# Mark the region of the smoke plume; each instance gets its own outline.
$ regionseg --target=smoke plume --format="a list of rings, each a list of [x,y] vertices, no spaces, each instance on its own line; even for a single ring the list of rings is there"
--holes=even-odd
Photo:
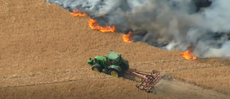
[[[150,45],[164,49],[171,50],[179,50],[183,51],[188,50],[189,45],[193,43],[193,51],[194,55],[200,58],[206,58],[215,57],[219,58],[224,57],[230,57],[230,4],[229,0],[47,0],[47,2],[57,4],[61,6],[62,8],[67,9],[72,12],[76,9],[81,10],[93,19],[97,20],[101,26],[105,26],[106,24],[116,27],[116,32],[119,32],[127,34],[130,30],[132,33],[131,38],[136,42],[145,42]]]

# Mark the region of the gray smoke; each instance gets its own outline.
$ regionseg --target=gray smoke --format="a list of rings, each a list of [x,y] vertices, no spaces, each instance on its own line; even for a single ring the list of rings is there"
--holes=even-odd
[[[92,18],[98,21],[101,26],[108,24],[117,28],[116,32],[129,33],[127,32],[132,31],[132,37],[135,42],[145,42],[150,45],[158,47],[169,50],[179,50],[183,51],[188,50],[190,44],[193,44],[194,55],[200,58],[220,57],[230,57],[230,4],[229,0],[47,0],[47,2],[57,4],[71,12],[77,9],[81,10]]]

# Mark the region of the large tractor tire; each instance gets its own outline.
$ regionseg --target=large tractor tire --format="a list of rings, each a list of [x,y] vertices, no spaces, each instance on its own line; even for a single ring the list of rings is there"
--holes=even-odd
[[[92,66],[92,70],[98,72],[102,72],[102,69],[100,65],[96,64]]]
[[[122,75],[122,73],[115,69],[110,69],[109,72],[110,75],[114,77],[121,77]]]

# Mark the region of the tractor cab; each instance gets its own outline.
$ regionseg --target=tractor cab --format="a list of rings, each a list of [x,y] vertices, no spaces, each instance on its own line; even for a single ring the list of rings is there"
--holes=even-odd
[[[121,54],[111,51],[107,54],[107,58],[106,56],[107,60],[107,63],[111,65],[120,65],[122,61]]]

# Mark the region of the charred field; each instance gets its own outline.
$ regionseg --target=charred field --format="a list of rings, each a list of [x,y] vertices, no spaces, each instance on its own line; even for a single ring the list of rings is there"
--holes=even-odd
[[[186,60],[180,55],[181,51],[175,50],[170,51],[151,46],[144,42],[128,43],[124,42],[122,38],[125,35],[121,33],[103,33],[99,31],[90,29],[88,21],[91,17],[73,17],[68,10],[62,8],[58,5],[50,4],[45,1],[39,0],[0,0],[0,73],[0,99],[26,99],[30,98],[35,99],[55,99],[59,98],[66,99],[104,99],[108,98],[137,99],[163,99],[167,98],[172,99],[192,99],[196,98],[203,99],[229,99],[230,90],[230,63],[228,60],[212,58],[208,58],[193,60]],[[174,81],[162,80],[156,87],[157,94],[150,94],[140,91],[135,88],[136,82],[122,78],[116,78],[100,73],[93,72],[87,62],[88,58],[97,55],[105,55],[109,50],[113,50],[122,54],[124,58],[128,59],[130,63],[130,68],[136,69],[141,71],[148,72],[151,70],[158,70],[173,77]]]

